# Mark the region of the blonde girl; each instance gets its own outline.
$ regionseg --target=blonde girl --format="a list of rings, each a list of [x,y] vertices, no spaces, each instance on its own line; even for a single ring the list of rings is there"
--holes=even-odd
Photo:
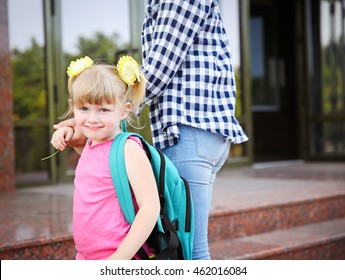
[[[75,127],[61,127],[54,132],[51,143],[58,150],[64,150],[72,138],[89,138],[86,146],[82,140],[80,146],[74,145],[75,150],[81,155],[75,171],[75,185],[73,211],[73,232],[77,253],[76,259],[117,259],[128,260],[136,257],[136,253],[146,241],[156,222],[159,214],[159,200],[154,176],[148,159],[138,139],[132,138],[126,141],[124,149],[126,168],[133,195],[138,207],[137,215],[131,227],[126,221],[120,207],[114,188],[108,164],[110,147],[117,134],[121,132],[120,123],[132,112],[138,108],[144,96],[145,82],[141,75],[137,63],[130,57],[126,56],[120,59],[117,66],[102,64],[95,64],[91,59],[87,57],[71,62],[67,72],[69,76],[68,90],[70,95],[69,100],[69,108],[66,115],[74,115]],[[149,248],[144,246],[149,253]]]

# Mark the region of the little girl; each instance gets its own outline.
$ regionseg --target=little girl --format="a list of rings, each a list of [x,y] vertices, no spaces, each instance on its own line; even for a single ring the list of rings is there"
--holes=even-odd
[[[75,173],[75,185],[73,211],[73,233],[77,252],[76,259],[116,259],[129,260],[133,258],[148,238],[157,220],[159,213],[159,200],[156,184],[150,163],[138,139],[132,138],[126,141],[124,149],[126,170],[138,210],[132,226],[128,224],[121,210],[115,191],[108,163],[111,144],[116,135],[121,132],[120,124],[130,113],[138,108],[144,96],[145,82],[140,72],[139,67],[133,58],[126,56],[120,59],[117,67],[103,64],[96,64],[88,57],[72,61],[67,72],[69,76],[68,88],[70,96],[69,101],[69,108],[66,115],[74,114],[75,122],[75,127],[62,127],[55,131],[52,137],[51,144],[57,149],[64,150],[74,135],[82,135],[89,139],[86,145],[74,148],[81,155]]]

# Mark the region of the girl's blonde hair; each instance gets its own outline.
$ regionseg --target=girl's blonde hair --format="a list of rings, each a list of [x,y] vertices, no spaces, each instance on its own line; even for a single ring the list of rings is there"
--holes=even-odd
[[[126,84],[120,77],[117,67],[113,65],[101,64],[93,64],[91,67],[87,68],[77,75],[73,77],[69,77],[68,83],[69,99],[69,107],[66,113],[61,118],[70,117],[73,113],[73,106],[81,106],[86,103],[100,105],[104,103],[109,104],[113,104],[117,106],[121,109],[125,109],[123,105],[127,102],[132,103],[132,112],[137,110],[143,100],[145,93],[145,80],[141,77],[140,82],[137,78],[133,85]]]

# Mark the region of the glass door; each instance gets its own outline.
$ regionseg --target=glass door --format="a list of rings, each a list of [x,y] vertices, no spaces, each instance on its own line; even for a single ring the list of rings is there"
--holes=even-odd
[[[48,103],[48,95],[46,81],[45,44],[43,4],[43,0],[20,1],[22,0],[8,0],[9,30],[12,68],[14,101],[13,118],[15,129],[15,151],[16,181],[17,186],[31,184],[43,184],[50,183],[52,178],[50,161],[41,161],[41,159],[49,154],[49,126]]]
[[[253,135],[252,139],[254,148],[254,162],[277,161],[294,160],[300,157],[299,150],[298,115],[297,102],[298,98],[296,86],[296,56],[295,29],[296,23],[294,9],[294,1],[260,0],[252,0],[250,3],[250,33],[251,81],[251,91],[253,119]]]
[[[328,0],[312,1],[308,0],[306,8],[308,41],[308,70],[309,74],[308,89],[308,109],[309,147],[308,156],[312,159],[345,159],[345,51],[345,0]]]

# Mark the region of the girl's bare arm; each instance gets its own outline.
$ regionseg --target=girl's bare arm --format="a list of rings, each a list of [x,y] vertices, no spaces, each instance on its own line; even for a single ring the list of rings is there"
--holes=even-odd
[[[128,140],[125,144],[125,160],[128,177],[131,186],[139,208],[134,221],[127,235],[115,253],[108,258],[111,259],[117,259],[128,260],[132,259],[139,249],[145,242],[149,236],[157,221],[160,209],[160,206],[157,188],[151,165],[143,149],[134,141]]]

